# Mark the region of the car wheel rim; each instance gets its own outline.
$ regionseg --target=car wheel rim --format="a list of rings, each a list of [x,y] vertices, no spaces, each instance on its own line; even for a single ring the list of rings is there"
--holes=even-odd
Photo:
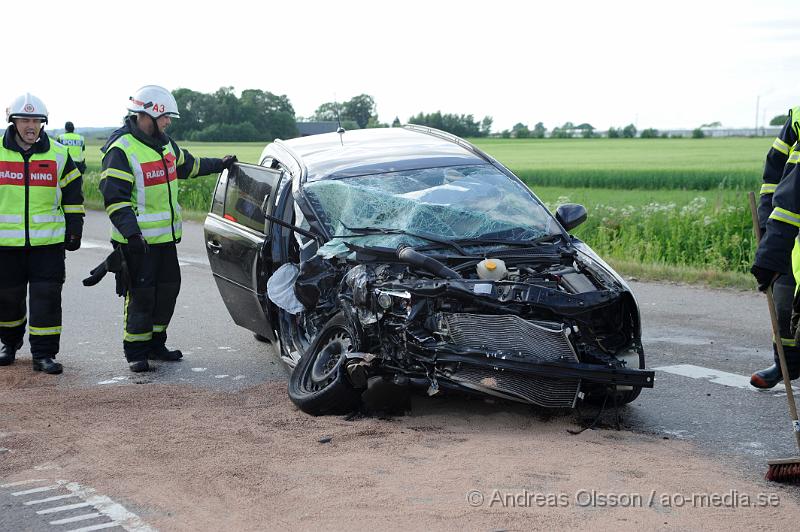
[[[311,366],[307,381],[307,386],[313,391],[317,391],[326,387],[335,380],[341,360],[353,349],[352,339],[347,331],[343,330],[334,330],[320,347]]]

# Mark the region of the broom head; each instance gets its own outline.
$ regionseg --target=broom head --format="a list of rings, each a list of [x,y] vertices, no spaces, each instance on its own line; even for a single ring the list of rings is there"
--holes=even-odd
[[[800,457],[795,458],[777,459],[768,461],[769,467],[765,477],[767,480],[776,482],[800,485]]]

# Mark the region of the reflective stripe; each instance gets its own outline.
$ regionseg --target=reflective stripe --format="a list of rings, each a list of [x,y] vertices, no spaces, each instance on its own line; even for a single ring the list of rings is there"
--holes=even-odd
[[[60,223],[64,222],[64,217],[60,215],[33,215],[32,219],[36,223]]]
[[[158,333],[165,332],[167,328],[167,325],[155,325],[154,323],[153,327],[153,331],[154,333]]]
[[[63,209],[65,213],[76,214],[85,214],[85,207],[82,205],[63,205]]]
[[[78,169],[74,169],[70,173],[63,177],[60,181],[60,187],[63,188],[76,179],[82,175]]]
[[[62,330],[61,326],[50,327],[44,328],[29,326],[29,334],[39,336],[52,335],[56,335],[61,334]]]
[[[26,317],[23,317],[22,319],[14,321],[4,322],[0,322],[0,327],[4,327],[8,328],[17,327],[26,323]]]
[[[19,238],[25,238],[25,234],[24,230],[0,230],[0,238],[6,238],[10,239]]]
[[[760,193],[761,195],[768,194],[773,194],[777,188],[777,184],[765,183],[761,186]]]
[[[101,180],[107,177],[112,177],[116,178],[133,183],[134,179],[133,175],[127,172],[118,169],[112,168],[106,168],[101,174]]]
[[[149,214],[139,215],[136,216],[138,222],[149,222],[166,220],[170,220],[172,216],[170,212],[157,212]]]
[[[20,215],[0,215],[0,223],[22,223],[22,216]]]
[[[137,334],[133,334],[126,331],[124,334],[124,340],[131,342],[137,342],[150,341],[152,338],[152,332]]]
[[[784,222],[795,226],[800,227],[800,216],[789,211],[779,207],[775,207],[769,218]]]
[[[788,155],[790,148],[790,146],[779,138],[776,138],[773,143],[772,148],[786,155]]]
[[[793,338],[781,338],[781,343],[783,346],[792,347],[796,347],[797,343],[795,339]]]
[[[137,157],[136,154],[130,153],[128,155],[134,175],[135,180],[137,203],[137,212],[146,212],[146,189],[144,183],[144,176],[142,172],[141,166]]]
[[[192,169],[189,175],[190,178],[197,176],[199,172],[199,158],[195,157]]]
[[[172,234],[172,228],[168,226],[166,227],[147,229],[142,229],[142,235],[146,237],[155,237]],[[176,221],[175,226],[175,232],[178,233],[181,229],[181,223]]]
[[[800,159],[800,152],[796,151],[793,151],[789,156],[787,162],[788,163],[797,164]]]
[[[29,231],[30,238],[49,238],[59,236],[63,236],[65,233],[65,228],[64,226],[54,229],[33,230]],[[24,230],[23,233],[24,236]]]
[[[129,202],[119,202],[110,205],[105,208],[106,212],[110,215],[120,209],[126,207],[131,207],[133,203]]]

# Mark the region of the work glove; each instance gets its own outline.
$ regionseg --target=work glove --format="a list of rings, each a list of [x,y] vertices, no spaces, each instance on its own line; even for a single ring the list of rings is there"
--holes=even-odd
[[[765,293],[768,287],[769,288],[780,274],[774,271],[760,267],[754,264],[751,268],[751,272],[756,279],[758,286],[758,290]]]
[[[148,244],[141,234],[135,234],[128,238],[128,249],[132,254],[141,255],[147,254],[149,251],[149,246]]]
[[[238,161],[237,157],[234,155],[227,155],[222,158],[222,165],[224,169],[230,169],[232,165]]]
[[[76,235],[66,235],[65,240],[65,249],[68,251],[75,251],[79,249],[81,245],[81,237]]]

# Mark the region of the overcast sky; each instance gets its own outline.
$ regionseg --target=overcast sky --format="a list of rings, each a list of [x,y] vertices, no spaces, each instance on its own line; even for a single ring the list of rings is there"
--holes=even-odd
[[[541,121],[550,129],[567,121],[588,122],[599,129],[635,123],[638,128],[692,128],[716,120],[729,127],[751,127],[800,104],[800,15],[795,1],[588,1],[552,2],[487,0],[326,1],[289,0],[261,2],[232,0],[198,1],[9,1],[1,6],[5,47],[0,99],[5,104],[26,90],[42,98],[50,111],[50,128],[60,128],[67,119],[79,126],[114,126],[121,121],[128,98],[140,85],[153,84],[212,93],[221,86],[260,89],[288,96],[298,116],[310,116],[321,103],[365,93],[374,96],[380,121],[390,122],[397,116],[403,122],[420,111],[493,116],[495,131]]]

